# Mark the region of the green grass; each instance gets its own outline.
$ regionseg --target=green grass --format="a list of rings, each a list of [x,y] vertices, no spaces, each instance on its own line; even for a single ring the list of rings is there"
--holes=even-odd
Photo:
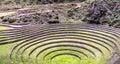
[[[9,53],[11,48],[14,44],[10,44],[6,45],[1,45],[0,48],[0,64],[11,64],[10,61],[9,57]]]
[[[13,45],[14,44],[9,44],[7,45],[0,45],[0,64],[12,64],[10,63],[9,54],[10,50]],[[5,30],[10,29],[10,27],[0,26],[0,30]]]
[[[0,26],[0,30],[4,30],[11,29],[10,27],[2,26]]]
[[[74,57],[69,55],[63,55],[59,56],[53,59],[51,63],[54,64],[80,64],[80,62],[79,58]]]
[[[104,47],[103,49],[106,54],[105,55],[107,56],[103,57],[102,57],[101,53],[97,52],[96,51],[97,57],[95,58],[90,57],[88,58],[83,57],[85,56],[82,57],[82,54],[81,57],[83,58],[85,59],[81,60],[80,60],[76,57],[69,55],[63,55],[55,57],[51,62],[48,62],[47,58],[48,59],[52,57],[52,56],[58,53],[62,53],[60,52],[56,52],[51,54],[45,59],[45,63],[48,64],[106,64],[108,56],[109,56],[108,52],[104,50]],[[14,44],[0,45],[0,64],[11,64],[13,63],[10,63],[9,54],[10,51],[13,45],[15,45],[15,42]],[[11,29],[9,27],[1,26],[0,25],[0,30],[2,30]],[[34,61],[29,64],[35,64],[34,57],[33,59],[34,55],[35,54],[37,53],[33,53],[33,57],[32,55],[31,57],[31,61],[32,60]],[[29,50],[27,50],[25,55],[24,56],[28,55],[29,51],[30,50],[31,50],[35,47],[33,46],[34,47],[29,48]],[[27,61],[29,59],[25,58],[24,57],[24,61]],[[39,60],[42,56],[42,55],[40,55],[38,59]],[[48,52],[52,50],[48,50],[47,53]],[[44,55],[46,52],[42,53]],[[79,54],[80,55],[79,53],[75,53],[75,54]],[[18,60],[14,60],[15,62]],[[61,51],[64,52],[66,51]],[[38,52],[37,50],[36,52]]]

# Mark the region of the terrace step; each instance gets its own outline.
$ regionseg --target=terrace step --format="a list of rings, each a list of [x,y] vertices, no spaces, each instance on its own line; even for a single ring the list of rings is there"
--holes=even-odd
[[[94,25],[84,24],[58,24],[54,25],[44,25],[26,26],[12,29],[0,31],[0,45],[5,45],[13,43],[17,43],[16,44],[11,50],[10,53],[10,57],[13,62],[16,63],[23,62],[21,63],[27,64],[31,62],[37,64],[45,64],[45,62],[51,63],[52,61],[52,60],[61,55],[70,55],[79,58],[80,61],[84,63],[83,61],[91,59],[92,60],[97,60],[100,58],[104,60],[106,60],[106,64],[107,62],[107,60],[111,59],[114,54],[119,53],[120,53],[120,38],[119,36],[120,34],[118,29],[110,28],[103,26]],[[96,61],[95,63],[97,63]]]

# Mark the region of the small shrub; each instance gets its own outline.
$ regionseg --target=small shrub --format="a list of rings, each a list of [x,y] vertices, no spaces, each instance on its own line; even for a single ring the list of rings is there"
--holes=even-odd
[[[9,18],[8,22],[10,23],[14,23],[15,21],[15,19],[11,19]]]
[[[85,0],[78,0],[81,2],[87,1]]]
[[[57,20],[52,20],[48,21],[48,24],[52,24],[61,23]]]
[[[1,21],[3,22],[8,22],[8,18],[6,18]]]
[[[4,19],[4,16],[3,16],[1,17],[0,18],[3,19]]]
[[[69,11],[67,13],[69,17],[71,17],[75,14],[74,13],[72,10],[67,10]]]
[[[2,2],[6,5],[9,4],[14,4],[14,2],[12,1],[8,1],[10,0]]]
[[[2,21],[2,22],[13,23],[17,20],[9,18],[4,18]]]

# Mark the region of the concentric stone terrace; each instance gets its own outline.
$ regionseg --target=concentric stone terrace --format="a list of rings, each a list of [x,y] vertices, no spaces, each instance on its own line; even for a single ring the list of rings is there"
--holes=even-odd
[[[94,25],[84,24],[58,24],[54,25],[39,25],[25,26],[23,27],[0,31],[0,45],[5,45],[15,43],[15,44],[11,50],[10,51],[10,56],[9,54],[11,61],[15,64],[68,64],[67,61],[72,63],[69,64],[102,64],[113,63],[115,63],[110,60],[115,60],[114,57],[115,56],[119,57],[119,52],[120,52],[119,48],[120,44],[119,37],[119,29],[107,28],[109,27],[103,26]],[[65,60],[63,60],[68,58],[68,59],[72,58],[72,60],[71,61]],[[76,62],[72,62],[75,58],[77,60]],[[117,57],[116,60],[118,59]]]

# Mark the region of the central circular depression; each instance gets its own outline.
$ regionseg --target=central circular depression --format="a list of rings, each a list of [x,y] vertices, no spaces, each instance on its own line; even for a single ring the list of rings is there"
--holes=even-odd
[[[80,59],[77,57],[70,55],[61,55],[54,57],[51,62],[51,64],[80,64]]]

